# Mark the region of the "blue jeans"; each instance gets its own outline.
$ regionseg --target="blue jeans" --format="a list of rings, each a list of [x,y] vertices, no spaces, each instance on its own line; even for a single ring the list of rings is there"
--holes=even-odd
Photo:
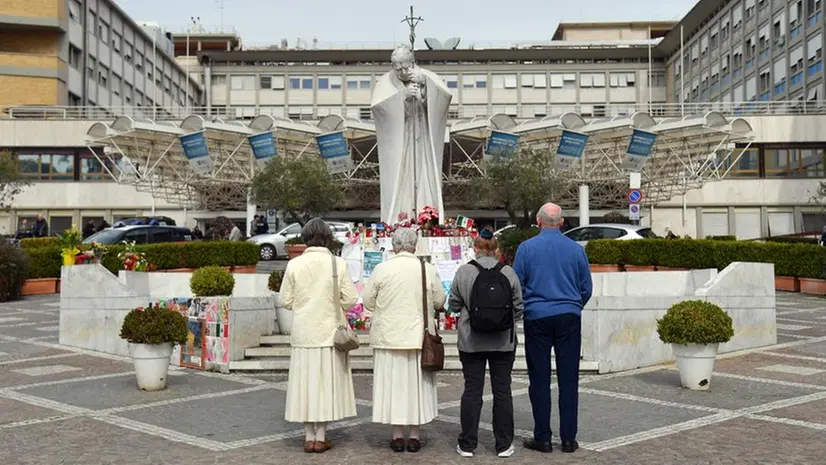
[[[581,339],[581,316],[574,314],[563,314],[524,322],[526,358],[530,382],[529,391],[534,421],[534,437],[536,441],[546,442],[551,440],[551,360],[550,353],[552,347],[555,354],[559,393],[560,436],[562,441],[575,441],[577,432],[578,412],[578,385]]]

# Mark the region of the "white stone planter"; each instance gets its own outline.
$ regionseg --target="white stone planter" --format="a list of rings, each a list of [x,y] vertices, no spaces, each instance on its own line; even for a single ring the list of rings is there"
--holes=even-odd
[[[672,346],[680,376],[682,386],[692,390],[708,390],[718,350],[719,344],[697,345],[698,344],[686,345],[673,344]]]
[[[277,325],[279,329],[280,334],[286,335],[290,335],[292,330],[293,322],[293,315],[292,311],[290,311],[280,306],[280,300],[276,298],[276,306],[275,308]]]
[[[173,350],[172,344],[168,343],[153,345],[155,344],[136,344],[130,343],[129,348],[136,374],[138,386],[141,390],[150,391],[158,391],[166,388],[171,354]]]

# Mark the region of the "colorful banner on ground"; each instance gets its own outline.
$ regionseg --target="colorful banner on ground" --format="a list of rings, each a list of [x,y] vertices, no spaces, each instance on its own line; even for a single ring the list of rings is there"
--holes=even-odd
[[[255,158],[258,164],[262,167],[271,159],[277,155],[277,150],[274,138],[271,132],[254,135],[249,137],[248,141],[252,149]]]
[[[587,143],[588,135],[581,133],[567,130],[563,130],[557,150],[554,168],[560,171],[565,171],[577,168]]]
[[[186,135],[180,137],[180,141],[184,154],[189,161],[191,169],[198,174],[205,174],[209,172],[213,169],[213,162],[209,155],[209,150],[203,131]]]
[[[520,140],[520,136],[516,134],[493,130],[489,136],[485,150],[485,157],[486,161],[492,161],[509,160],[517,153]]]
[[[340,173],[352,170],[354,166],[351,158],[348,144],[343,131],[321,135],[315,137],[322,159],[324,159],[331,173]]]
[[[654,145],[658,136],[654,133],[637,129],[634,129],[630,139],[629,146],[626,152],[626,158],[623,167],[633,172],[640,172],[649,158],[651,154]]]

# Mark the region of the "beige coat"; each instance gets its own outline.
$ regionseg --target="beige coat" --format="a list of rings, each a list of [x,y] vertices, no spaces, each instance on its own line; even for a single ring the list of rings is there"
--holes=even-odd
[[[281,306],[294,312],[291,345],[295,347],[309,348],[320,347],[332,347],[336,328],[345,322],[345,313],[357,303],[358,295],[350,277],[346,262],[342,258],[334,257],[338,270],[338,286],[340,290],[340,302],[334,302],[332,255],[328,249],[321,247],[309,247],[302,255],[289,261],[285,273],[280,292]]]
[[[364,290],[363,301],[365,308],[372,312],[370,333],[371,339],[371,347],[375,349],[395,349],[400,350],[421,349],[423,340],[423,325],[421,271],[419,258],[409,253],[402,252],[376,267]],[[439,309],[445,304],[446,294],[435,267],[428,263],[426,267],[428,308],[428,331],[435,333],[434,311]]]

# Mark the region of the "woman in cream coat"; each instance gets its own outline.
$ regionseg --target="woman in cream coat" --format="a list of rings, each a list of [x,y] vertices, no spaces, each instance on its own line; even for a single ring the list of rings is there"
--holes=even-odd
[[[302,255],[288,262],[280,292],[282,306],[294,312],[291,340],[291,350],[285,419],[291,422],[305,423],[305,452],[322,453],[331,448],[333,444],[325,439],[326,423],[357,415],[353,383],[348,355],[336,350],[333,343],[335,333],[338,326],[345,323],[345,312],[356,304],[358,297],[344,259],[333,256],[326,246],[334,239],[329,227],[322,219],[316,218],[308,222],[302,230],[302,238],[308,247]],[[336,303],[333,285],[339,287],[340,299]],[[333,280],[333,264],[337,267],[338,281]]]
[[[421,448],[420,437],[420,425],[430,423],[437,415],[437,390],[435,373],[423,372],[421,368],[421,352],[424,330],[421,262],[415,255],[418,234],[413,229],[398,229],[392,237],[393,248],[396,255],[376,267],[364,290],[363,301],[365,308],[372,312],[371,331],[371,346],[374,352],[373,422],[393,425],[391,447],[397,453],[405,450],[404,426],[410,427],[406,447],[409,452],[416,452]],[[446,294],[435,268],[429,262],[426,266],[426,278],[428,321],[428,331],[435,333],[434,312],[445,304]]]

